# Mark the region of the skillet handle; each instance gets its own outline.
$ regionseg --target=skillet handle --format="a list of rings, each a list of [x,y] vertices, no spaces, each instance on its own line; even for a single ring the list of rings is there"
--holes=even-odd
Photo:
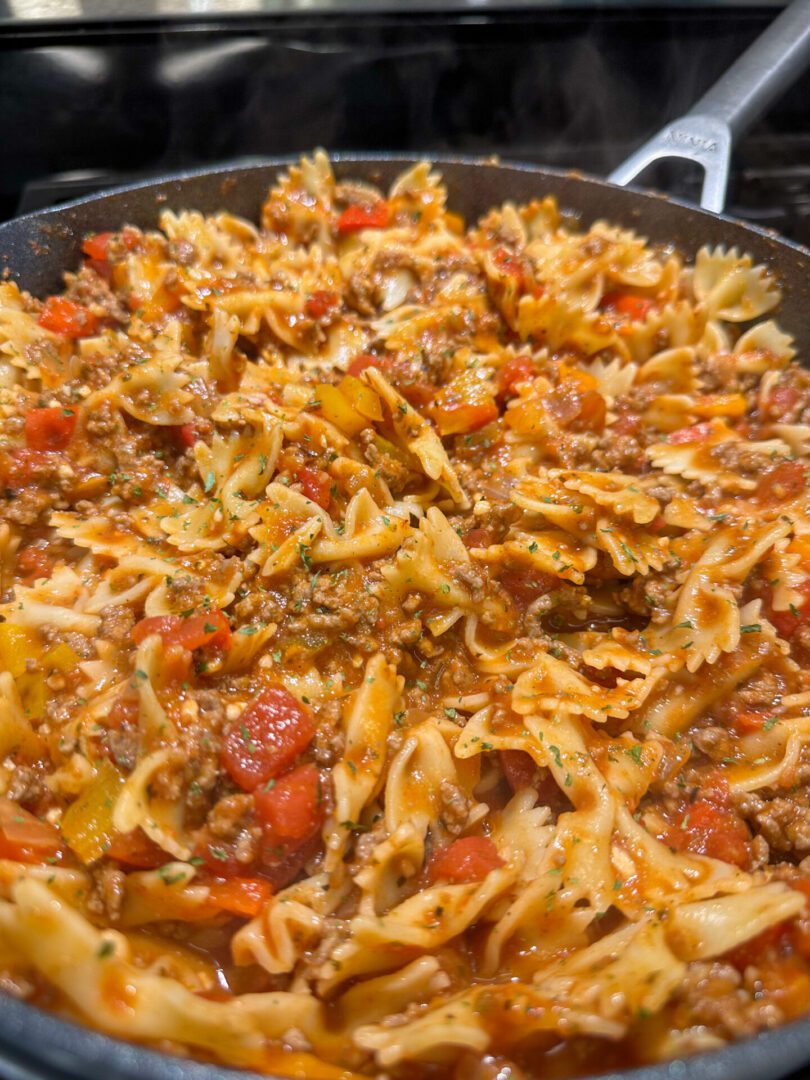
[[[810,59],[810,0],[794,0],[768,28],[697,103],[689,113],[669,123],[609,175],[608,180],[622,186],[631,182],[652,162],[666,158],[683,158],[700,164],[705,169],[700,204],[704,209],[719,213],[724,208],[732,143],[804,70]]]

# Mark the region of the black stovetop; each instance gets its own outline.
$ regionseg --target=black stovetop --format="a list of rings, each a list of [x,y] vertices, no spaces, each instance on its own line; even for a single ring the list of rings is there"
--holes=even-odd
[[[606,173],[668,118],[684,112],[774,16],[774,6],[728,7],[698,4],[604,7],[517,0],[511,5],[482,0],[442,12],[436,0],[429,11],[342,13],[302,14],[304,4],[264,5],[291,13],[284,17],[256,12],[225,17],[220,12],[246,10],[244,3],[219,4],[216,14],[157,17],[162,0],[138,0],[139,19],[83,18],[75,13],[100,7],[91,0],[71,0],[56,7],[75,12],[71,21],[0,21],[0,219],[128,180],[248,156],[301,152],[319,145],[334,149],[381,149],[490,155]],[[805,76],[738,146],[730,188],[730,212],[810,244],[810,78]],[[686,197],[697,195],[697,176],[674,176],[669,190]],[[0,0],[2,10],[50,9],[26,0]],[[210,4],[193,4],[188,10],[209,10]]]

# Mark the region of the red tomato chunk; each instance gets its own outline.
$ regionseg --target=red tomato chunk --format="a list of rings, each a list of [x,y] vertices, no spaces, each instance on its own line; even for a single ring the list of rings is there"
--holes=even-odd
[[[209,904],[216,909],[244,918],[252,918],[259,914],[272,893],[272,887],[269,881],[260,878],[234,877],[226,881],[210,883],[209,888]]]
[[[331,500],[331,494],[332,480],[328,473],[322,470],[303,465],[296,470],[296,479],[300,482],[303,494],[323,508],[328,508]]]
[[[502,572],[500,579],[501,583],[519,607],[526,607],[538,598],[560,586],[560,580],[553,575],[538,571],[519,569],[512,569]]]
[[[688,427],[682,428],[672,432],[668,435],[667,440],[670,444],[679,445],[705,441],[710,436],[712,429],[711,422],[705,421]]]
[[[339,217],[337,225],[338,233],[342,235],[369,228],[385,228],[389,221],[389,211],[386,203],[381,202],[370,207],[366,207],[357,205],[348,207]]]
[[[785,461],[762,474],[756,489],[756,498],[762,502],[773,504],[786,501],[799,495],[806,489],[806,464],[800,461]]]
[[[231,777],[244,791],[251,791],[284,773],[311,742],[316,730],[312,712],[284,688],[279,686],[266,688],[247,706],[240,718],[225,729],[222,752],[223,764]]]
[[[322,781],[319,771],[314,764],[304,764],[277,780],[271,780],[254,792],[257,817],[263,826],[266,840],[271,846],[294,846],[310,838],[320,827],[323,821],[325,808]]]
[[[175,615],[150,617],[140,621],[133,630],[133,639],[137,645],[154,633],[161,636],[166,646],[177,645],[190,651],[207,646],[227,650],[231,642],[231,629],[226,617],[220,610],[213,610],[205,614],[185,618]]]
[[[386,366],[386,361],[382,358],[369,354],[359,354],[348,364],[347,373],[356,377],[368,367],[383,368]]]
[[[95,315],[85,307],[64,297],[54,296],[47,299],[38,320],[40,325],[45,329],[68,338],[74,339],[93,335],[98,330],[98,321]]]
[[[532,786],[537,773],[537,767],[531,756],[524,751],[511,749],[500,751],[500,761],[503,772],[510,787],[515,791]]]
[[[455,884],[481,881],[492,871],[504,865],[493,842],[488,837],[473,836],[459,839],[437,852],[430,861],[427,874],[432,882],[442,881]]]
[[[622,295],[615,293],[608,293],[603,296],[600,306],[604,310],[611,311],[621,315],[633,321],[643,321],[647,316],[654,306],[653,300],[628,294]]]
[[[109,259],[109,243],[115,234],[111,232],[102,232],[88,236],[85,238],[82,244],[82,251],[85,256],[92,260],[101,261],[105,261]]]
[[[519,384],[534,378],[537,372],[532,357],[525,355],[511,357],[499,370],[495,379],[500,397],[511,397],[516,395],[515,387]]]
[[[70,442],[76,426],[76,414],[74,410],[60,407],[30,409],[25,415],[25,437],[28,448],[37,451],[57,451],[64,450]]]

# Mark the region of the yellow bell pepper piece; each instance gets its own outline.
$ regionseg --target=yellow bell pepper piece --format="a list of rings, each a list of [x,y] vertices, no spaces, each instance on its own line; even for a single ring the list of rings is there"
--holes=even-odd
[[[11,673],[15,678],[25,673],[27,669],[27,661],[36,659],[42,654],[36,633],[28,628],[5,622],[0,624],[0,670],[5,670]]]
[[[383,419],[382,407],[378,395],[356,377],[351,375],[346,375],[341,381],[338,388],[351,405],[363,416],[374,421],[379,421]]]
[[[68,808],[62,818],[61,831],[67,843],[86,865],[101,857],[109,847],[115,834],[112,817],[115,804],[125,781],[123,776],[110,761],[104,760],[98,765],[95,779]]]
[[[63,642],[51,649],[43,658],[42,665],[44,670],[49,672],[54,670],[64,674],[75,670],[80,662],[80,657],[70,646]]]
[[[45,676],[39,671],[26,672],[15,679],[25,715],[28,719],[37,719],[43,716],[45,712],[46,696]]]
[[[315,397],[318,402],[321,415],[347,435],[351,436],[355,435],[368,426],[368,419],[358,412],[338,388],[329,384],[318,384],[315,388]]]

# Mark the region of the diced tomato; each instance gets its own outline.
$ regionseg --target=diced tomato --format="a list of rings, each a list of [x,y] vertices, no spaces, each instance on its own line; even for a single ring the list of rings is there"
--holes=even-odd
[[[525,280],[524,269],[520,258],[504,247],[499,247],[493,250],[492,257],[493,261],[498,269],[504,273],[514,278],[518,287],[522,287]]]
[[[633,321],[644,321],[654,306],[654,302],[647,298],[613,292],[604,295],[599,306],[604,310],[615,312]]]
[[[750,864],[750,833],[744,821],[732,808],[722,801],[719,794],[710,790],[702,797],[685,805],[679,813],[668,837],[671,846],[677,849],[705,855],[744,867]]]
[[[796,387],[791,385],[777,384],[768,394],[766,409],[769,415],[777,419],[781,419],[795,407],[800,398],[800,392]]]
[[[52,825],[39,819],[8,798],[2,797],[0,801],[0,857],[26,863],[52,862],[60,858],[63,853],[60,835]]]
[[[17,557],[17,570],[21,577],[29,582],[45,577],[50,577],[53,566],[53,560],[46,549],[32,545],[22,550]]]
[[[305,303],[305,312],[312,320],[320,320],[330,313],[336,311],[340,304],[340,297],[338,293],[322,290],[318,290],[308,297]]]
[[[40,481],[57,475],[59,467],[66,461],[62,452],[33,450],[22,446],[9,453],[0,452],[0,481],[4,487],[18,489],[33,481]]]
[[[263,878],[243,877],[233,877],[226,881],[209,883],[209,904],[216,909],[245,918],[252,918],[259,914],[272,893],[271,883]]]
[[[515,388],[517,384],[534,378],[537,373],[534,362],[529,355],[519,355],[509,358],[497,372],[496,383],[498,390],[498,396],[503,399],[515,396],[516,392]]]
[[[195,852],[195,857],[202,860],[202,863],[209,872],[218,878],[230,879],[244,874],[246,867],[236,856],[236,845],[232,842],[224,841],[218,837],[213,836],[206,830],[205,838],[198,842]]]
[[[560,586],[560,580],[553,575],[538,571],[526,569],[507,569],[500,575],[500,582],[519,607],[526,607],[539,597]]]
[[[498,407],[493,399],[476,403],[468,402],[448,403],[435,406],[434,415],[441,435],[461,434],[470,433],[476,431],[497,419],[499,415]]]
[[[281,845],[265,845],[262,855],[261,872],[270,882],[274,892],[278,892],[292,882],[300,875],[307,863],[321,853],[322,843],[320,832],[316,830],[309,839],[292,848]]]
[[[186,424],[172,427],[171,432],[175,442],[179,448],[184,450],[193,447],[200,438],[195,422],[191,422]]]
[[[142,620],[134,627],[132,636],[135,643],[139,644],[147,637],[153,634],[159,634],[163,639],[165,647],[176,645],[190,651],[207,646],[227,650],[230,646],[232,636],[229,622],[223,612],[215,609],[207,613],[185,618],[175,615],[149,617]]]
[[[338,218],[337,230],[340,235],[344,235],[368,228],[386,228],[389,221],[389,209],[387,204],[381,201],[371,206],[365,206],[355,205],[347,207]]]
[[[300,482],[303,494],[323,508],[328,508],[331,500],[331,492],[332,480],[328,473],[322,470],[309,467],[301,464],[295,471],[296,479]]]
[[[754,733],[761,730],[772,714],[765,710],[742,710],[733,714],[732,723],[737,732],[743,735]]]
[[[492,840],[482,836],[473,836],[459,839],[435,853],[429,864],[428,875],[431,882],[444,881],[455,884],[476,882],[482,880],[492,871],[504,865]]]
[[[810,878],[800,878],[785,882],[793,889],[803,894],[807,902],[805,912],[800,914],[794,919],[775,924],[743,944],[725,954],[725,958],[742,972],[749,966],[772,968],[779,960],[789,960],[792,953],[796,953],[806,961],[810,959]]]
[[[725,959],[736,967],[739,971],[743,971],[750,966],[758,966],[766,955],[777,948],[786,930],[785,922],[780,922],[762,932],[741,945],[725,954]]]
[[[356,377],[368,367],[382,368],[386,366],[386,359],[370,354],[359,354],[348,364],[347,373]]]
[[[427,381],[416,379],[406,379],[395,382],[396,388],[409,403],[419,410],[432,403],[436,394],[436,387]]]
[[[280,775],[292,765],[299,754],[307,748],[315,733],[316,726],[312,712],[281,685],[264,689],[246,708],[239,719],[225,729],[222,751],[223,764],[233,780],[245,791],[252,791]]]
[[[490,531],[484,528],[472,528],[461,538],[467,548],[489,547],[493,544],[494,540]]]
[[[593,389],[584,389],[572,380],[567,380],[542,398],[543,403],[563,428],[575,431],[601,431],[605,423],[607,409],[605,400],[599,392]]]
[[[271,780],[254,791],[254,795],[257,817],[263,827],[266,843],[272,847],[283,847],[296,846],[310,838],[322,825],[325,815],[325,804],[322,779],[319,771],[314,764],[304,764],[276,780]]]
[[[133,832],[125,834],[119,833],[113,836],[106,850],[105,855],[126,865],[140,869],[151,869],[156,868],[164,864],[167,858],[166,853],[143,832],[140,828],[136,828]]]
[[[138,722],[140,709],[139,699],[134,696],[125,695],[118,696],[112,705],[105,719],[106,726],[117,730],[129,726],[133,726]]]
[[[804,594],[804,598],[800,605],[792,605],[790,609],[777,611],[772,608],[773,593],[770,588],[765,592],[763,614],[774,626],[781,637],[789,640],[800,627],[810,619],[810,581],[805,581],[798,589]]]
[[[508,750],[501,750],[499,754],[501,767],[508,783],[513,791],[531,786],[537,772],[537,767],[531,756],[525,751],[510,749]]]
[[[710,421],[704,421],[693,425],[678,429],[670,433],[667,437],[667,442],[674,445],[679,445],[705,441],[710,435],[712,431],[712,426]]]
[[[52,296],[47,299],[39,317],[39,325],[49,331],[73,339],[89,336],[95,333],[98,328],[98,321],[95,315],[85,307],[62,296]]]
[[[63,451],[69,444],[75,429],[77,418],[74,410],[60,407],[30,409],[25,416],[25,435],[27,448],[37,451]]]
[[[759,501],[769,504],[783,502],[796,497],[805,490],[807,477],[805,464],[800,460],[783,462],[765,471],[760,478],[756,489],[755,496]]]
[[[105,261],[109,259],[109,242],[115,234],[112,232],[100,232],[86,237],[83,241],[82,246],[82,250],[85,256],[92,260]]]
[[[617,418],[611,426],[610,431],[618,435],[633,435],[637,433],[641,425],[641,416],[634,413],[624,413]]]

